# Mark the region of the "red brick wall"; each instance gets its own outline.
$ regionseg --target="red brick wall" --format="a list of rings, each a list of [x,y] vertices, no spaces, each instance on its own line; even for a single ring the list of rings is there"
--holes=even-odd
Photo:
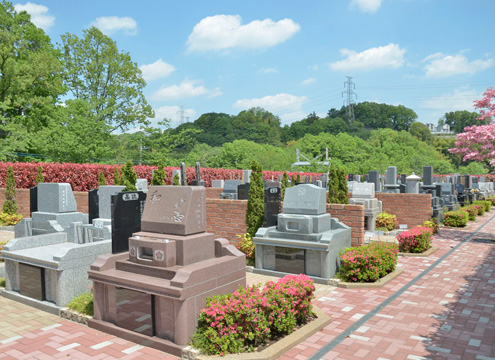
[[[336,204],[327,204],[327,211],[334,217],[338,219],[345,224],[351,227],[351,234],[352,246],[360,246],[364,244],[364,232],[365,234],[364,225],[364,205]]]
[[[220,199],[220,195],[223,191],[223,188],[206,188],[206,198],[209,199]]]
[[[30,217],[30,189],[16,189],[16,200],[18,208],[17,213],[22,215],[24,217]],[[0,188],[0,213],[2,210],[3,204],[5,201],[5,188]]]
[[[77,211],[80,212],[87,213],[89,212],[88,197],[88,192],[83,192],[75,191],[73,192],[74,194],[75,200],[77,204]]]
[[[237,236],[246,233],[247,227],[245,224],[245,220],[247,204],[247,200],[212,199],[207,197],[206,201],[207,217],[207,232],[214,233],[217,238],[220,237],[225,238],[231,242],[235,243],[238,239]]]
[[[376,193],[376,197],[382,202],[382,210],[390,214],[396,215],[398,220],[399,224],[407,224],[409,228],[418,225],[422,225],[424,221],[431,220],[432,211],[431,206],[431,194],[407,194],[385,193]]]

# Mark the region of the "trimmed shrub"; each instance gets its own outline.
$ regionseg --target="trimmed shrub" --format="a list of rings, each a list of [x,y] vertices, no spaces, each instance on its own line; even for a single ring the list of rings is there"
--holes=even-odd
[[[485,211],[487,212],[491,212],[492,202],[488,200],[486,200],[484,201],[485,205]]]
[[[482,216],[487,211],[489,211],[489,209],[487,209],[487,204],[488,202],[484,200],[478,200],[473,202],[473,205],[479,206],[478,215]],[[491,208],[491,201],[490,204],[490,210]]]
[[[461,208],[460,211],[463,211],[468,213],[469,219],[471,221],[475,221],[478,214],[478,211],[479,207],[475,205],[469,205],[471,206],[466,206]]]
[[[37,173],[35,181],[36,186],[37,184],[45,182],[44,180],[43,169],[41,165],[37,167]]]
[[[115,167],[114,171],[113,180],[113,185],[121,185],[120,176],[119,170],[118,167]]]
[[[243,287],[231,294],[216,296],[207,299],[207,306],[201,311],[198,322],[198,327],[192,338],[192,345],[209,355],[235,353],[255,350],[255,346],[260,346],[270,339],[291,333],[296,325],[307,322],[312,315],[312,302],[314,289],[313,282],[307,275],[300,275],[288,275],[276,282],[268,282],[262,290],[259,286]]]
[[[180,180],[179,175],[180,174],[176,173],[173,178],[173,180],[172,185],[177,186],[181,185],[180,184]]]
[[[121,185],[125,185],[125,188],[121,191],[136,191],[137,189],[135,185],[137,180],[137,175],[135,171],[134,172],[133,164],[131,160],[128,160],[123,168],[122,167],[121,173],[121,177],[120,181]]]
[[[405,253],[422,253],[426,251],[431,248],[431,240],[433,232],[430,228],[426,227],[418,226],[411,229],[412,230],[405,231],[396,236],[399,244],[399,251]]]
[[[398,221],[396,215],[389,214],[385,212],[384,212],[380,214],[379,214],[376,219],[376,227],[382,228],[386,228],[389,231],[396,229],[399,227]]]
[[[422,226],[425,227],[429,228],[431,229],[433,234],[437,234],[439,231],[439,227],[438,220],[435,218],[434,218],[430,221],[425,221]]]
[[[84,293],[81,295],[73,299],[67,306],[69,308],[82,314],[90,316],[94,316],[93,292],[88,292],[90,293]]]
[[[21,188],[28,189],[36,185],[37,170],[41,165],[40,173],[45,177],[37,182],[42,182],[59,183],[63,182],[70,183],[73,191],[87,191],[97,188],[99,173],[103,172],[108,183],[114,174],[116,165],[92,164],[56,163],[20,163],[0,162],[0,187],[5,187],[4,180],[9,166],[13,167],[16,183],[16,188]],[[211,187],[211,181],[215,179],[234,180],[242,178],[242,170],[236,169],[225,169],[203,168],[201,170],[202,180],[205,181],[207,187]],[[139,165],[135,165],[134,169],[139,178],[147,179],[150,184],[152,180],[152,171],[157,166]],[[281,171],[263,171],[263,177],[268,180],[283,174]],[[186,169],[186,179],[188,184],[195,178],[195,167],[190,167]],[[167,185],[172,185],[172,171],[178,167],[165,167]],[[320,174],[307,172],[302,175],[316,176]],[[297,172],[289,172],[288,176],[295,176]]]
[[[359,247],[348,248],[340,253],[341,266],[337,276],[342,280],[348,282],[373,282],[383,277],[396,269],[398,248],[397,244],[391,243],[379,243],[373,243]]]
[[[102,186],[106,185],[106,180],[104,175],[102,171],[100,171],[99,176],[98,182],[98,186]]]
[[[328,191],[327,202],[331,204],[348,204],[349,202],[347,195],[348,195],[348,190],[346,177],[346,173],[345,169],[332,163],[330,167],[329,172]]]
[[[250,181],[249,198],[247,204],[245,222],[247,226],[247,233],[253,238],[260,227],[262,227],[264,222],[264,190],[263,175],[261,165],[257,161],[253,161],[251,167],[252,172],[251,174]]]
[[[287,172],[284,172],[282,177],[281,184],[281,200],[283,203],[285,192],[285,190],[288,186],[289,188],[289,182]]]
[[[236,245],[236,248],[240,251],[244,253],[246,256],[247,265],[254,266],[255,258],[255,246],[249,233],[245,233],[244,235],[237,235],[237,237],[241,239],[239,241]]]
[[[165,185],[166,175],[163,164],[159,164],[158,168],[153,172],[152,180],[151,185]]]
[[[23,217],[22,215],[18,214],[8,214],[4,212],[3,212],[1,213],[0,214],[0,225],[4,226],[15,225],[20,222]]]
[[[469,214],[465,211],[457,210],[459,211],[452,211],[444,213],[444,219],[443,221],[444,225],[448,226],[457,227],[465,227],[469,220]]]
[[[10,166],[7,172],[5,182],[6,186],[5,191],[5,201],[3,205],[3,212],[9,215],[13,215],[17,214],[16,191],[16,185],[12,166]]]

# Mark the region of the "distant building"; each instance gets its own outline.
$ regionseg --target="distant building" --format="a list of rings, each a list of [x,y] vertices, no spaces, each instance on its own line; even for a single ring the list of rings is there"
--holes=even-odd
[[[433,135],[454,135],[455,133],[450,129],[450,125],[446,124],[434,126],[434,124],[428,123],[426,124],[425,124]]]

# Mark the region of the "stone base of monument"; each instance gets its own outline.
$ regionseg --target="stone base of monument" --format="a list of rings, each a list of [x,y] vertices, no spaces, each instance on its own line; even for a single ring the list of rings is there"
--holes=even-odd
[[[132,260],[132,244],[129,253],[102,256],[90,267],[89,276],[94,284],[94,296],[95,316],[88,323],[90,327],[163,351],[179,356],[195,330],[200,310],[205,307],[207,297],[218,294],[230,293],[238,289],[239,285],[246,286],[245,257],[224,239],[213,240],[213,234],[204,234],[202,239],[197,236],[187,236],[186,241],[181,241],[178,236],[139,232],[130,239],[130,244],[137,240],[142,242],[143,249],[151,249],[162,252],[159,247],[164,244],[163,254],[174,253],[176,249],[186,249],[177,259],[164,258],[159,261],[172,261],[174,265],[163,267],[154,267],[151,259],[149,265],[135,262],[141,257],[142,261],[146,261],[146,251],[137,249],[134,260]],[[204,254],[205,259],[197,262],[186,255],[194,253]],[[210,243],[214,246],[205,248],[203,243]],[[184,266],[174,264],[178,261],[188,264]],[[164,243],[165,236],[169,242]]]
[[[20,302],[29,302],[32,305],[58,314],[58,310],[50,311],[53,306],[57,309],[66,305],[75,297],[90,290],[91,283],[87,278],[87,270],[99,255],[110,252],[111,247],[111,239],[92,243],[80,244],[67,241],[67,233],[57,233],[55,234],[40,235],[13,239],[3,248],[2,257],[5,262],[6,294],[11,298],[17,295]],[[30,299],[25,301],[24,297]]]
[[[91,266],[88,278],[93,281],[94,306],[94,319],[87,322],[89,326],[138,343],[179,356],[195,331],[200,312],[206,305],[207,297],[233,292],[246,284],[246,262],[245,255],[232,246],[226,239],[214,239],[214,235],[206,232],[206,191],[204,187],[182,186],[178,187],[152,186],[149,190],[141,221],[141,231],[133,233],[128,242],[128,251],[116,254],[101,255]]]
[[[259,228],[253,240],[255,245],[256,261],[254,272],[274,276],[283,276],[289,273],[296,274],[302,273],[311,277],[315,282],[324,283],[334,277],[339,265],[339,252],[351,246],[351,229],[326,212],[326,190],[313,185],[304,184],[286,189],[285,199],[283,205],[283,213],[278,215],[278,225],[273,227]]]

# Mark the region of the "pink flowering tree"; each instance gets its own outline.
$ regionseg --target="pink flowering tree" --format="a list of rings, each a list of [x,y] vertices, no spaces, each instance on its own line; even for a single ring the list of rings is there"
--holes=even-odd
[[[476,125],[464,128],[465,132],[457,135],[457,140],[455,143],[455,148],[449,149],[451,153],[463,155],[463,161],[469,160],[483,162],[488,161],[491,166],[495,168],[495,124],[493,121],[495,117],[495,88],[491,87],[485,91],[481,100],[476,100],[474,103],[475,108],[479,111],[480,115],[477,119],[484,122],[488,122],[488,125]]]

